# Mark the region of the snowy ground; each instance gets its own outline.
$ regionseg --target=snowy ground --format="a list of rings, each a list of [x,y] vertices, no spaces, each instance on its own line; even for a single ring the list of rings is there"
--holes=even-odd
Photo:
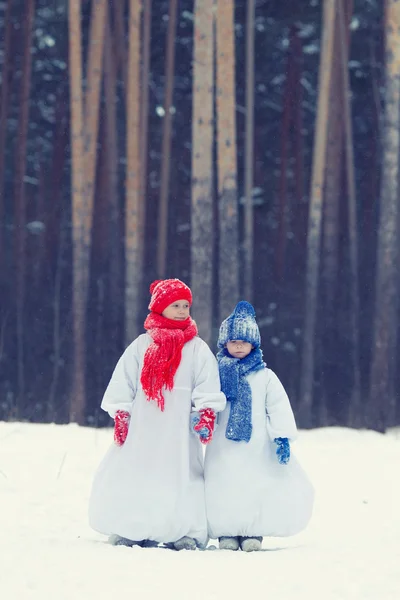
[[[384,435],[340,429],[321,429],[302,433],[294,449],[313,480],[317,495],[315,511],[312,522],[304,533],[289,539],[265,539],[263,552],[250,554],[219,551],[174,552],[169,550],[113,547],[106,543],[104,538],[89,529],[86,516],[87,502],[93,472],[112,439],[111,429],[98,431],[74,426],[38,425],[0,422],[0,599],[5,600],[50,600],[132,599],[195,600],[264,598],[269,600],[400,600],[400,430]]]

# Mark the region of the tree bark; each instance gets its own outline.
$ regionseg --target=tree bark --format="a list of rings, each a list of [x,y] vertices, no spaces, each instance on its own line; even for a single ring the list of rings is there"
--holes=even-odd
[[[11,44],[12,28],[11,13],[13,4],[13,0],[9,0],[6,4],[6,11],[4,17],[4,25],[5,29],[3,47],[3,62],[1,92],[0,117],[0,280],[3,279],[5,262],[4,261],[4,233],[3,235],[5,207],[4,206],[4,184],[5,162],[5,149],[7,133],[7,124],[9,101],[9,80],[11,69]]]
[[[25,305],[26,251],[26,208],[24,179],[26,171],[26,160],[28,129],[29,109],[32,57],[31,48],[35,11],[35,0],[27,0],[24,22],[24,46],[20,93],[20,105],[16,151],[15,178],[15,214],[16,236],[16,262],[15,266],[16,278],[16,317],[17,339],[17,357],[18,391],[16,409],[16,418],[22,418],[24,406],[25,388],[25,371],[24,367],[25,359],[24,355],[25,323],[24,315]]]
[[[87,72],[84,111],[84,151],[85,171],[84,192],[85,196],[84,205],[84,238],[83,247],[85,254],[85,288],[84,293],[87,298],[88,292],[90,265],[90,252],[93,217],[93,206],[95,186],[98,138],[100,90],[101,85],[103,52],[106,11],[106,0],[92,0]]]
[[[324,308],[327,319],[326,325],[328,329],[335,327],[335,303],[337,296],[339,253],[339,199],[341,192],[343,157],[343,114],[342,67],[340,59],[333,62],[329,96],[329,118],[327,128],[326,168],[323,207],[323,225],[322,276]],[[334,56],[340,56],[340,46],[341,42],[338,17],[335,13],[333,49]]]
[[[288,52],[282,118],[281,141],[279,191],[279,204],[275,270],[276,278],[278,284],[282,284],[284,279],[286,250],[287,242],[288,220],[288,213],[289,211],[287,193],[287,182],[288,174],[287,170],[289,157],[290,127],[292,115],[292,105],[294,97],[296,49],[294,40],[295,36],[295,28],[292,27]]]
[[[342,91],[343,117],[345,136],[346,162],[346,174],[348,202],[348,214],[350,269],[350,315],[352,346],[353,389],[351,395],[349,411],[349,425],[359,427],[363,424],[361,420],[361,386],[360,363],[360,335],[359,318],[360,312],[359,289],[359,260],[357,210],[353,134],[351,108],[350,85],[348,69],[348,49],[349,45],[348,32],[349,17],[345,12],[344,0],[338,0],[338,16],[342,83],[341,87]]]
[[[295,29],[294,36],[294,50],[296,58],[295,65],[294,102],[294,142],[295,164],[295,195],[297,211],[294,220],[294,229],[297,243],[295,255],[293,263],[295,267],[294,272],[303,272],[306,252],[306,244],[307,214],[308,208],[306,200],[305,185],[304,148],[303,125],[303,110],[302,106],[303,96],[302,76],[303,70],[303,52],[301,40]]]
[[[86,271],[87,265],[85,261],[87,254],[84,247],[84,226],[87,219],[86,213],[84,189],[85,177],[83,116],[81,19],[81,0],[70,0],[69,5],[69,72],[70,80],[71,134],[72,172],[72,225],[73,259],[73,352],[74,359],[73,370],[73,385],[70,403],[70,421],[83,424],[85,411],[86,393],[85,377],[86,369],[85,336],[86,324],[86,292],[87,280]]]
[[[244,289],[243,291],[249,302],[252,302],[253,292],[253,255],[254,243],[253,200],[252,196],[253,184],[254,148],[254,37],[255,15],[255,0],[247,0],[246,50],[246,110],[245,133],[245,171],[244,176],[245,198],[244,253],[244,275],[243,279]]]
[[[51,181],[46,214],[46,228],[45,233],[46,243],[46,262],[48,278],[52,281],[58,266],[58,248],[61,229],[60,223],[62,210],[62,206],[64,169],[66,154],[66,146],[69,142],[68,127],[67,105],[65,101],[65,96],[68,91],[65,85],[61,84],[57,93],[57,104],[55,114],[56,127],[54,136],[53,149],[51,168]]]
[[[233,0],[217,0],[216,39],[217,56],[216,61],[216,79],[217,141],[218,195],[219,217],[219,323],[223,320],[233,309],[239,298],[239,241],[237,187],[237,150],[236,127],[236,98],[235,75],[234,4]]]
[[[140,245],[143,223],[141,222],[140,191],[140,88],[138,84],[140,80],[140,17],[142,5],[141,0],[130,0],[129,23],[129,46],[127,86],[127,154],[126,177],[125,242],[125,339],[126,345],[139,335],[138,315],[140,298],[140,288],[142,280],[142,265],[140,259],[142,255]]]
[[[145,213],[147,192],[148,139],[149,101],[149,82],[151,49],[151,31],[152,9],[152,0],[144,0],[143,11],[142,75],[141,80],[142,84],[141,89],[141,114],[140,137],[140,222],[143,224],[140,231],[141,237],[139,244],[140,251],[142,254],[139,259],[139,264],[144,265],[144,234],[146,217]],[[140,299],[143,297],[141,293]]]
[[[109,278],[108,296],[111,300],[109,305],[110,317],[110,326],[113,333],[111,342],[113,353],[117,354],[117,350],[120,345],[120,323],[123,312],[122,308],[123,304],[120,299],[122,282],[122,274],[121,217],[119,204],[118,183],[118,142],[117,119],[117,74],[115,45],[116,41],[111,35],[110,24],[107,19],[106,28],[106,34],[104,50],[104,59],[105,127],[105,143],[107,147],[106,151],[108,176],[108,188],[107,192],[109,207],[109,220],[108,237],[110,241],[109,248],[109,262],[108,266]]]
[[[335,302],[337,295],[339,260],[339,200],[341,193],[343,157],[344,128],[343,117],[343,71],[341,59],[341,44],[345,42],[347,55],[349,42],[349,24],[352,12],[352,0],[347,0],[347,6],[343,6],[344,29],[344,37],[342,42],[339,18],[337,13],[335,20],[334,48],[332,54],[340,59],[333,62],[329,99],[329,117],[327,139],[327,149],[323,215],[323,254],[322,273],[324,292],[325,309],[330,328],[335,326]]]
[[[127,83],[127,50],[126,45],[125,14],[126,0],[120,0],[112,2],[114,21],[114,32],[116,51],[116,59],[117,73],[121,72],[121,76],[126,90]]]
[[[395,423],[396,402],[394,391],[394,361],[396,353],[398,270],[398,222],[399,130],[400,126],[399,113],[400,89],[400,3],[395,0],[389,0],[387,4],[386,27],[386,74],[383,152],[383,168],[381,184],[377,256],[377,266],[375,284],[375,306],[373,328],[374,339],[370,373],[370,394],[367,420],[369,427],[384,432],[387,427]]]
[[[166,275],[167,253],[168,223],[168,214],[170,183],[171,146],[172,128],[172,109],[174,81],[175,59],[175,36],[177,20],[177,0],[170,0],[170,7],[166,48],[165,94],[164,103],[164,112],[161,166],[160,191],[158,218],[157,270],[157,275],[159,279],[164,279]]]
[[[332,67],[333,44],[336,4],[335,0],[325,0],[323,7],[323,33],[319,71],[319,86],[314,146],[310,195],[309,225],[308,230],[305,299],[305,314],[303,332],[302,364],[300,379],[299,424],[303,427],[311,427],[312,421],[313,388],[314,376],[314,342],[318,287],[319,264],[322,212],[322,192],[324,184],[327,132],[329,90]]]
[[[191,283],[194,300],[193,312],[199,328],[200,336],[210,345],[212,340],[212,293],[213,271],[213,231],[212,158],[213,136],[213,84],[214,80],[213,65],[213,0],[196,0],[195,5],[193,85],[192,148],[192,203],[191,226]]]

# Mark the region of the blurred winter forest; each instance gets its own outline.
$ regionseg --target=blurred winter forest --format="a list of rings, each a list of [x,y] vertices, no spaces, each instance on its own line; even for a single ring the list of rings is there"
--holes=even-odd
[[[215,351],[219,325],[241,298],[251,301],[256,307],[265,360],[278,374],[288,391],[299,425],[306,428],[335,424],[383,430],[399,423],[398,328],[398,186],[400,67],[400,3],[392,0],[24,0],[2,0],[0,12],[0,419],[103,425],[109,422],[99,409],[101,398],[119,355],[143,329],[152,280],[176,276],[191,285],[194,295],[193,313],[201,335]]]

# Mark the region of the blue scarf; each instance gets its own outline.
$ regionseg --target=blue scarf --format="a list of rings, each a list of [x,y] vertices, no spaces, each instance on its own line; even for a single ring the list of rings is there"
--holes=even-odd
[[[252,432],[252,424],[251,420],[252,412],[252,400],[251,389],[246,377],[249,374],[265,368],[266,364],[263,361],[262,352],[259,348],[251,351],[249,355],[241,359],[235,358],[230,355],[226,348],[223,348],[217,355],[222,390],[231,404],[230,413],[225,435],[228,440],[249,442]]]

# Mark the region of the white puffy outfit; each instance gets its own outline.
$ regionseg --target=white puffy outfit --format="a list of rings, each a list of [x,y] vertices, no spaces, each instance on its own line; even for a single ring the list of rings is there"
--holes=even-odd
[[[207,538],[207,527],[205,507],[202,446],[197,435],[190,431],[190,411],[209,407],[218,412],[225,407],[226,399],[221,390],[217,362],[207,344],[197,336],[184,345],[180,364],[174,378],[174,387],[172,391],[163,390],[165,401],[165,411],[161,411],[156,402],[147,400],[140,384],[140,377],[145,351],[153,340],[147,333],[138,337],[126,350],[118,362],[104,396],[101,407],[114,417],[117,410],[124,410],[131,414],[129,429],[126,441],[122,446],[112,445],[95,474],[89,505],[89,522],[94,529],[105,534],[116,534],[134,541],[147,539],[162,542],[173,542],[186,535],[195,538],[201,543],[205,543]]]
[[[205,466],[206,500],[209,534],[212,539],[222,536],[289,536],[297,533],[307,525],[312,513],[314,490],[306,474],[292,453],[288,465],[281,465],[277,460],[275,437],[287,437],[292,442],[297,436],[296,425],[288,397],[280,381],[274,372],[266,368],[247,375],[252,395],[252,434],[249,442],[228,440],[225,436],[230,410],[230,401],[218,418],[218,426],[206,451]]]

